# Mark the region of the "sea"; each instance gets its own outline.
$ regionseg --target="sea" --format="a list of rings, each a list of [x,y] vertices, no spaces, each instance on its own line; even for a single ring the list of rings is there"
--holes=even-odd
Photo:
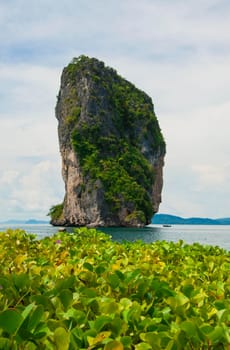
[[[134,241],[141,240],[146,243],[150,243],[159,240],[171,241],[175,242],[182,240],[188,244],[192,244],[196,242],[205,245],[218,246],[230,252],[230,225],[177,225],[167,226],[152,224],[142,228],[101,228],[99,230],[111,236],[112,240],[120,242],[127,241]],[[19,228],[26,231],[26,232],[36,234],[38,239],[41,239],[47,236],[51,236],[60,230],[62,227],[57,227],[47,224],[36,224],[32,225],[28,224],[22,225],[18,225],[0,224],[0,232],[4,231],[8,228],[14,229]],[[73,232],[74,228],[69,227],[65,229],[69,232]]]

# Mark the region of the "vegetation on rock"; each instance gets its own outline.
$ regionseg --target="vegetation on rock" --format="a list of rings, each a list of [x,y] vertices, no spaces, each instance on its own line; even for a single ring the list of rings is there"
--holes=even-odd
[[[63,203],[59,204],[58,204],[51,207],[47,215],[51,217],[53,221],[60,220],[63,214]]]
[[[122,244],[111,241],[110,237],[95,230],[82,228],[74,231],[74,234],[61,233],[39,240],[21,230],[0,232],[0,255],[1,259],[0,278],[0,349],[8,350],[15,349],[50,349],[70,350],[79,349],[130,350],[146,350],[228,349],[230,345],[229,323],[230,319],[230,291],[229,282],[230,254],[219,247],[203,246],[199,244],[187,245],[181,241],[177,243],[162,241],[146,244],[140,241],[132,243],[126,242]]]

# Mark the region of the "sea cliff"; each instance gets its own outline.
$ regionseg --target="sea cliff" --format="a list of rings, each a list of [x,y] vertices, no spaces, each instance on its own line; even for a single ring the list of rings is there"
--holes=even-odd
[[[56,117],[58,121],[58,133],[60,149],[62,160],[62,174],[65,185],[65,195],[63,203],[53,206],[50,211],[52,225],[81,226],[142,226],[151,222],[152,215],[158,211],[163,183],[163,170],[165,151],[165,144],[153,106],[151,98],[145,93],[117,74],[114,69],[106,67],[104,63],[94,58],[82,56],[76,58],[63,70],[56,108]]]

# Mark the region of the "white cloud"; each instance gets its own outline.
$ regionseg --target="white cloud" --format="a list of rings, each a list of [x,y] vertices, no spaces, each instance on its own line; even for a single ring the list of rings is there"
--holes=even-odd
[[[224,184],[229,182],[230,178],[229,174],[230,168],[230,163],[229,165],[223,164],[222,167],[214,165],[214,164],[199,164],[192,167],[197,176],[198,184],[198,188],[204,189],[207,188],[211,191],[218,186],[218,190]]]
[[[26,120],[20,119],[15,121],[13,118],[11,120],[3,121],[0,120],[0,129],[5,131],[1,136],[1,142],[4,147],[4,152],[3,156],[14,157],[12,158],[21,157],[44,156],[49,157],[58,156],[59,154],[58,148],[59,149],[57,137],[57,123],[52,118],[47,116],[47,120],[39,121],[35,119],[35,121],[31,120]]]
[[[55,163],[51,163],[50,161],[44,161],[35,165],[28,174],[24,174],[20,179],[19,184],[19,188],[15,188],[12,192],[12,197],[18,201],[25,206],[27,210],[33,210],[40,211],[38,210],[46,211],[53,204],[58,200],[57,196],[53,183],[55,177],[56,179],[56,173],[60,170]],[[57,193],[60,194],[60,189]]]
[[[0,216],[0,220],[4,220],[11,217],[25,219],[35,217],[45,219],[49,209],[53,205],[62,201],[63,197],[64,184],[60,175],[60,164],[56,161],[45,160],[33,165],[27,163],[23,171],[18,172],[13,170],[6,170],[2,175],[0,179],[0,204],[2,208],[6,207],[4,211]],[[6,204],[9,205],[7,208]]]
[[[28,118],[32,120],[38,117],[41,119],[54,116],[54,112],[55,96],[56,98],[59,82],[59,70],[54,68],[21,64],[10,64],[2,63],[0,66],[0,78],[2,83],[0,87],[0,93],[2,97],[2,104],[0,116],[0,119],[9,119],[12,115],[16,120]]]
[[[18,177],[19,176],[19,172],[14,170],[7,170],[3,172],[0,177],[0,186],[11,185],[13,184]]]
[[[197,216],[201,215],[215,217],[228,216],[230,200],[229,177],[230,172],[229,149],[229,122],[228,113],[230,109],[230,103],[225,103],[219,106],[207,107],[188,114],[184,120],[173,115],[171,119],[164,120],[165,130],[165,136],[168,141],[168,153],[166,157],[166,165],[164,175],[165,188],[163,194],[163,202],[160,208],[161,211],[165,212],[169,211],[170,207],[174,207],[174,212],[185,213],[184,216]]]

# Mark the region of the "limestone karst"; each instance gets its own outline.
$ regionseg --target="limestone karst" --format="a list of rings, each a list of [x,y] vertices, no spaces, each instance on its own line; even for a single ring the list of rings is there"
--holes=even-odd
[[[149,223],[153,214],[157,212],[161,199],[163,180],[162,168],[164,163],[165,149],[165,143],[154,110],[151,98],[145,93],[117,74],[114,69],[106,67],[104,63],[94,58],[82,56],[73,59],[64,69],[61,78],[61,84],[56,107],[56,117],[58,121],[58,132],[60,149],[62,160],[62,173],[65,185],[65,196],[62,204],[53,206],[50,211],[51,223],[55,225],[80,226],[84,225],[95,226],[142,226]]]

